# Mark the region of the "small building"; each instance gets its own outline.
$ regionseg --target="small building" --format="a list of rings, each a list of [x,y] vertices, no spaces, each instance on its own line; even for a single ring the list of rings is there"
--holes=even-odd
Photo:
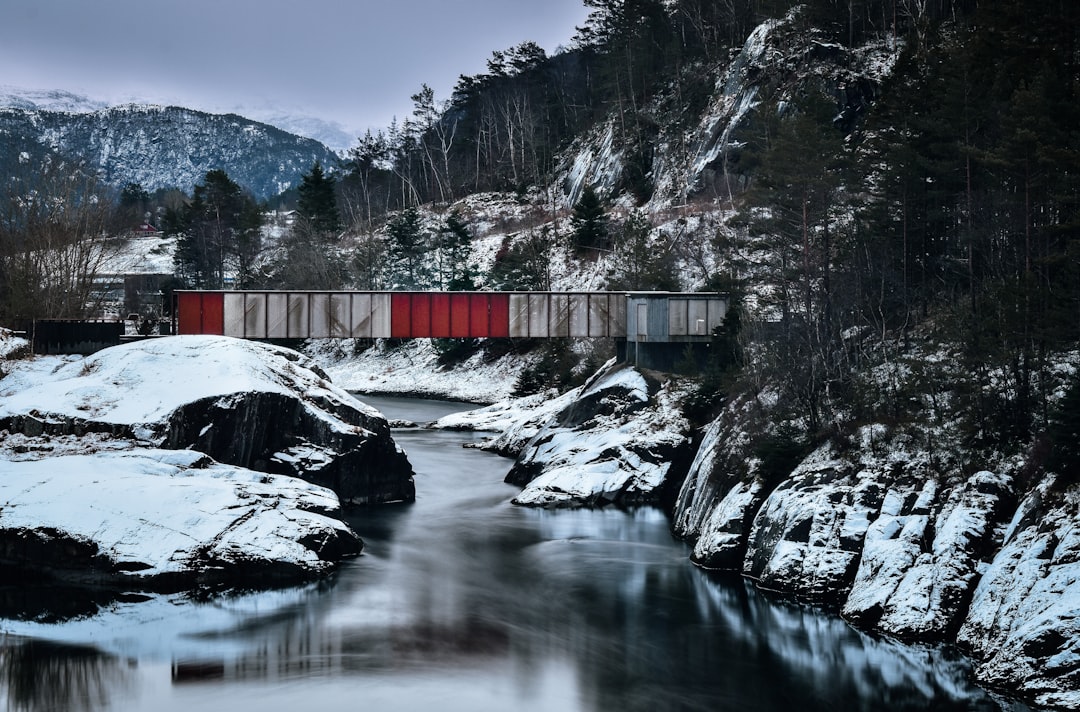
[[[132,237],[160,237],[163,233],[149,222],[143,222],[132,229],[131,233]]]
[[[646,368],[667,371],[675,370],[675,366],[688,352],[694,354],[699,362],[706,356],[714,335],[722,327],[727,313],[729,300],[727,295],[716,293],[690,293],[643,292],[627,294],[626,335],[625,354],[620,354],[621,359]]]

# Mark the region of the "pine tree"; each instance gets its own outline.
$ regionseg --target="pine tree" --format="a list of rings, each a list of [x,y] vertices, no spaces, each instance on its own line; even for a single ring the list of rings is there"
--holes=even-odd
[[[680,288],[675,261],[675,256],[671,250],[650,239],[653,227],[647,216],[639,211],[630,214],[616,232],[613,241],[612,266],[608,276],[607,288],[614,291],[626,290],[637,291],[651,290],[676,291]]]
[[[241,189],[223,170],[215,169],[206,173],[203,183],[196,185],[190,203],[169,221],[168,233],[178,235],[177,250],[174,259],[178,275],[190,285],[200,288],[221,289],[230,273],[249,267],[258,246],[251,238],[261,224],[261,215],[253,209],[254,200]]]
[[[588,249],[598,250],[608,248],[608,230],[606,214],[602,203],[598,194],[592,185],[586,185],[583,189],[581,195],[573,208],[571,217],[572,233],[571,237],[574,248],[580,251]]]
[[[454,210],[448,216],[443,227],[439,232],[440,282],[443,288],[452,291],[468,291],[477,289],[475,275],[476,269],[472,262],[472,236],[458,211]]]
[[[388,239],[387,249],[388,257],[387,266],[389,283],[396,289],[421,289],[429,286],[431,267],[425,259],[428,246],[426,237],[423,232],[420,212],[414,207],[409,207],[396,215],[387,222]]]
[[[335,192],[335,180],[325,173],[320,163],[316,161],[309,173],[304,175],[298,190],[299,194],[298,211],[302,217],[309,221],[317,231],[325,233],[337,233],[341,227]]]

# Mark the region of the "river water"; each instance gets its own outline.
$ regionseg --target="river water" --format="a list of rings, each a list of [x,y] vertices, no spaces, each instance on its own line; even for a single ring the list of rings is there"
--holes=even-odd
[[[420,429],[394,432],[416,468],[417,502],[352,512],[349,521],[366,542],[365,553],[323,583],[299,588],[197,600],[175,595],[116,603],[75,621],[3,625],[34,639],[9,638],[0,649],[0,704],[11,710],[217,710],[271,712],[275,710],[525,710],[606,712],[720,710],[996,710],[1004,707],[971,684],[969,666],[956,654],[904,646],[857,633],[836,617],[761,595],[736,576],[712,576],[689,565],[687,546],[672,539],[665,516],[656,510],[544,511],[513,507],[509,502],[518,489],[501,482],[510,462],[461,445],[480,436]],[[389,417],[426,422],[466,406],[441,402],[364,397]]]

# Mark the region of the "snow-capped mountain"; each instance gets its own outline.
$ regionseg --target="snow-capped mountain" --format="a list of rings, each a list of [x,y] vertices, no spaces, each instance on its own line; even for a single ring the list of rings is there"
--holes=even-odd
[[[13,108],[29,110],[58,111],[77,113],[87,113],[107,108],[108,104],[81,94],[63,90],[37,90],[25,89],[8,85],[0,85],[0,108]]]
[[[224,169],[234,181],[250,190],[259,199],[268,199],[299,183],[301,177],[317,161],[330,168],[337,164],[338,156],[324,144],[235,114],[212,114],[184,108],[133,104],[85,111],[95,102],[65,92],[43,92],[38,99],[25,95],[0,95],[0,103],[19,103],[18,107],[0,109],[0,175],[12,174],[14,163],[38,160],[50,152],[95,167],[107,183],[119,187],[134,181],[148,190],[173,187],[188,191],[212,169]]]

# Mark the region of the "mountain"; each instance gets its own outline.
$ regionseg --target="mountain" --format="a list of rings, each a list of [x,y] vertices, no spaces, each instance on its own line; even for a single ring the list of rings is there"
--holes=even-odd
[[[107,103],[73,92],[62,90],[33,90],[7,85],[0,85],[0,107],[33,110],[63,111],[77,113],[84,113],[96,111],[108,107]]]
[[[39,109],[38,102],[23,97],[22,102],[33,107],[0,109],[0,174],[12,174],[15,163],[37,160],[51,153],[95,167],[104,181],[117,188],[134,181],[148,190],[175,187],[188,192],[211,169],[221,169],[262,201],[298,184],[316,160],[327,166],[335,166],[339,157],[323,143],[233,114],[212,114],[184,108],[134,104],[84,111],[86,104],[75,95],[59,92],[43,94],[43,106],[67,105],[73,110]]]
[[[344,152],[357,142],[357,135],[345,129],[341,124],[308,115],[276,109],[258,109],[245,107],[236,109],[235,112],[299,136],[313,139],[338,152]]]

